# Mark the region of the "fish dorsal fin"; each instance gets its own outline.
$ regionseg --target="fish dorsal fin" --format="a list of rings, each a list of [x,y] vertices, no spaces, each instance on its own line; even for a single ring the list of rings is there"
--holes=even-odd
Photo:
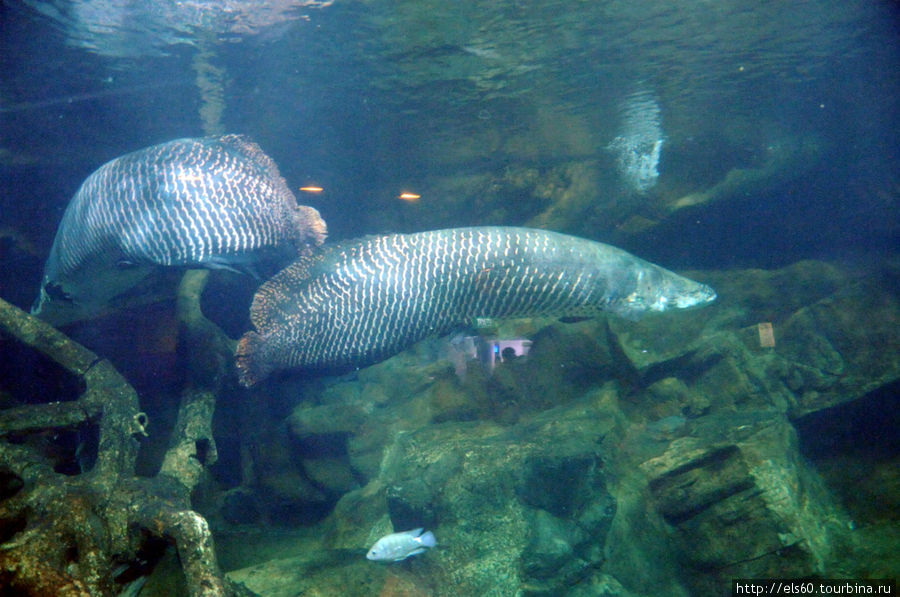
[[[229,134],[218,137],[211,137],[207,138],[211,142],[217,143],[239,155],[255,165],[268,175],[277,178],[282,178],[276,164],[261,148],[257,143],[251,140],[248,136],[240,134]]]

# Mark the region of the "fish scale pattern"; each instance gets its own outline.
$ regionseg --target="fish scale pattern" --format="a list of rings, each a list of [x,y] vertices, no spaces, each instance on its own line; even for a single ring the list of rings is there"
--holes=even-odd
[[[608,245],[548,231],[510,227],[474,227],[372,237],[330,247],[315,259],[300,259],[259,287],[251,309],[251,320],[256,330],[245,334],[238,346],[236,363],[243,383],[249,387],[275,369],[294,367],[332,370],[363,366],[386,358],[428,336],[446,334],[478,317],[503,318],[538,316],[590,316],[632,305],[642,282],[652,292],[654,280],[670,276],[696,286],[700,285]]]
[[[122,260],[168,266],[200,265],[280,245],[302,247],[305,243],[318,244],[324,236],[324,224],[317,214],[305,214],[314,225],[298,231],[295,213],[300,207],[270,158],[254,143],[239,135],[228,135],[222,137],[178,140],[144,149],[118,158],[102,166],[85,181],[71,202],[62,222],[48,263],[51,277],[70,275],[97,256],[115,254]]]

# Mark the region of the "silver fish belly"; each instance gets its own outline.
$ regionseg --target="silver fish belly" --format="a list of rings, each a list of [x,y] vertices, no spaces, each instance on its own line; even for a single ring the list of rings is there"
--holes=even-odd
[[[712,288],[688,279],[608,245],[548,231],[509,227],[474,227],[372,237],[334,245],[312,259],[301,259],[281,271],[257,290],[250,313],[255,330],[244,334],[235,353],[240,382],[248,388],[278,369],[293,368],[336,370],[365,366],[384,359],[431,335],[442,335],[478,317],[503,318],[538,316],[591,316],[608,311],[634,320],[647,312],[703,305],[717,298]]]
[[[133,152],[104,164],[84,181],[65,211],[45,266],[40,295],[31,311],[56,325],[92,316],[115,297],[122,295],[159,266],[200,267],[248,270],[261,260],[276,259],[282,266],[325,240],[325,224],[315,209],[299,205],[273,162],[256,144],[237,134],[217,137],[179,139]]]

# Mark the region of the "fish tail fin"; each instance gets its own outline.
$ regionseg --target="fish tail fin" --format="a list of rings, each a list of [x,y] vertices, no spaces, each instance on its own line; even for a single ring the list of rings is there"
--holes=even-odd
[[[273,369],[265,360],[263,353],[265,342],[263,337],[254,331],[245,333],[238,343],[235,354],[235,365],[241,385],[248,388],[254,385],[269,375]]]
[[[434,535],[431,531],[427,531],[419,537],[421,544],[427,547],[435,547],[437,544],[436,539]]]

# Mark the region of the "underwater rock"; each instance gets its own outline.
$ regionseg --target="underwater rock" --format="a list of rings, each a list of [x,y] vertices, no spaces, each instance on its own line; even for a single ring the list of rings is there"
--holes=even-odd
[[[294,597],[300,595],[314,595],[318,597],[346,597],[350,595],[366,596],[391,595],[396,593],[380,593],[385,586],[397,586],[396,582],[388,583],[389,576],[400,574],[398,568],[374,564],[365,559],[365,550],[360,549],[358,554],[344,550],[324,551],[311,544],[304,550],[297,550],[301,555],[272,559],[228,573],[228,579],[243,586],[254,595],[266,597]],[[426,595],[429,593],[414,593],[414,595]]]
[[[249,524],[261,522],[262,515],[258,498],[251,492],[243,488],[236,488],[225,493],[222,497],[222,502],[220,508],[221,515],[225,521],[231,524]]]
[[[777,349],[787,363],[784,373],[786,384],[792,377],[800,381],[793,389],[796,400],[791,406],[792,417],[852,400],[900,378],[900,327],[892,324],[900,318],[900,299],[891,289],[890,273],[886,272],[880,276],[856,281],[843,287],[832,295],[798,310],[782,324],[780,341]]]
[[[522,410],[526,412],[548,408],[581,396],[585,390],[597,384],[602,380],[615,378],[622,374],[620,362],[611,351],[604,320],[591,320],[573,324],[557,324],[545,327],[533,335],[533,343],[527,359],[512,377],[518,400],[524,402]]]
[[[370,480],[378,475],[386,447],[397,431],[421,428],[430,423],[479,420],[513,423],[521,417],[576,399],[600,380],[613,374],[615,365],[605,347],[605,323],[601,320],[567,324],[555,324],[534,333],[533,354],[526,359],[503,363],[491,372],[477,364],[470,367],[465,381],[456,375],[450,362],[441,358],[430,363],[423,355],[429,348],[421,346],[361,371],[356,379],[342,379],[322,389],[316,404],[300,403],[288,418],[288,426],[294,440],[300,446],[342,445],[341,454],[334,454],[356,479]],[[314,461],[324,456],[311,447],[299,454],[303,467],[319,468]],[[515,329],[529,333],[541,325],[535,320],[529,326],[519,323]]]
[[[528,505],[544,510],[556,516],[564,517],[571,516],[573,512],[579,512],[584,506],[583,501],[592,494],[589,484],[595,480],[593,473],[599,464],[595,457],[586,455],[579,457],[566,457],[535,455],[526,461],[521,472],[521,479],[516,489],[517,496]],[[549,479],[553,480],[554,484],[548,484]]]
[[[365,548],[382,536],[392,531],[394,527],[387,512],[387,503],[385,487],[377,481],[342,496],[331,515],[322,523],[327,530],[323,544],[330,549],[359,549],[363,556]]]
[[[419,365],[410,363],[406,354],[362,371],[358,380],[342,380],[322,390],[322,405],[299,404],[288,418],[289,430],[301,450],[298,455],[304,468],[321,468],[314,461],[321,458],[337,458],[350,474],[367,480],[376,475],[382,459],[384,447],[392,433],[402,429],[414,428],[427,424],[437,413],[432,407],[437,403],[433,398],[432,386],[453,374],[448,363]],[[318,447],[331,446],[326,454]]]
[[[857,400],[814,412],[792,421],[796,428],[802,454],[822,476],[826,484],[852,521],[853,531],[839,548],[842,552],[843,568],[854,577],[883,578],[896,578],[900,563],[897,557],[900,552],[900,474],[900,435],[896,432],[900,425],[900,382],[894,382]]]
[[[346,459],[338,457],[324,457],[306,460],[304,464],[304,470],[309,479],[318,486],[335,495],[340,495],[358,487],[353,471]]]
[[[655,508],[668,525],[675,529],[677,549],[683,563],[696,573],[685,578],[700,592],[710,594],[733,578],[763,578],[779,574],[791,577],[804,577],[824,573],[823,564],[830,559],[834,532],[846,528],[846,522],[826,492],[819,478],[798,455],[795,432],[785,418],[775,413],[750,415],[712,416],[699,420],[691,436],[673,441],[666,452],[641,464],[640,469],[645,474]]]
[[[599,573],[573,587],[567,594],[567,597],[636,597],[636,595],[623,587],[621,583],[615,578],[609,574]]]
[[[545,510],[538,509],[530,512],[530,536],[528,544],[522,554],[522,568],[527,576],[536,580],[544,580],[562,574],[568,577],[577,576],[587,566],[586,562],[575,557],[573,544],[582,543],[586,538],[586,533],[574,523],[556,517]]]
[[[647,429],[660,437],[669,437],[678,432],[686,421],[685,416],[696,417],[706,413],[711,407],[711,399],[702,393],[694,391],[683,380],[673,376],[668,376],[647,386],[650,410],[647,414],[652,418],[656,416],[661,417]]]
[[[630,367],[637,382],[651,391],[657,399],[651,403],[664,416],[676,414],[696,415],[723,409],[774,408],[795,417],[837,404],[851,401],[900,378],[900,327],[884,324],[900,317],[900,301],[891,289],[895,274],[890,267],[880,272],[859,272],[816,261],[804,261],[775,271],[748,270],[704,275],[718,288],[720,299],[707,309],[682,313],[677,323],[667,318],[648,318],[634,323],[608,319],[613,354],[621,357],[619,376]],[[771,322],[774,333],[775,347],[761,346],[758,323]]]
[[[361,501],[386,510],[395,529],[413,525],[433,528],[441,546],[423,557],[436,584],[435,595],[514,594],[520,586],[530,587],[537,594],[563,594],[561,589],[586,577],[591,569],[603,563],[605,538],[616,510],[616,501],[606,488],[602,441],[616,425],[617,415],[609,391],[595,392],[575,403],[522,418],[518,424],[507,428],[484,422],[448,422],[394,435],[394,440],[386,449],[379,476],[365,487],[343,496],[330,523],[349,528],[340,521],[347,516],[357,519]],[[364,545],[369,534],[365,526],[354,534],[347,534],[339,546]]]

